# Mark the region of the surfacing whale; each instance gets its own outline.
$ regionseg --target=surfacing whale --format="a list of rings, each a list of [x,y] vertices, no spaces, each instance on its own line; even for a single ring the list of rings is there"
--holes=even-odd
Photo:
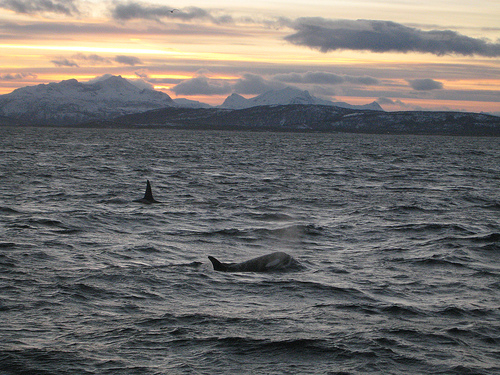
[[[134,200],[134,202],[138,202],[146,204],[159,203],[160,203],[153,198],[152,192],[151,185],[149,180],[147,180],[147,184],[145,193],[144,197],[140,199]]]
[[[239,263],[223,263],[211,256],[207,256],[212,263],[214,270],[226,272],[263,272],[280,271],[299,266],[299,263],[291,256],[283,252],[276,252],[262,256]]]

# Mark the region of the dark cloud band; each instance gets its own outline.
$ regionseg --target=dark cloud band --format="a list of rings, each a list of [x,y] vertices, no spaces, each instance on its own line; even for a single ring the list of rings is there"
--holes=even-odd
[[[330,84],[332,85],[348,83],[366,85],[374,85],[380,82],[375,78],[367,76],[356,76],[342,75],[326,72],[307,72],[305,73],[288,73],[278,74],[274,76],[274,79],[283,82],[291,83],[314,84]]]
[[[132,56],[119,55],[115,57],[115,61],[121,64],[132,66],[138,65],[142,64],[142,62],[138,57]]]
[[[52,13],[68,15],[74,15],[80,13],[73,0],[0,0],[0,8],[8,9],[17,13],[26,14]]]
[[[172,89],[177,95],[220,95],[227,94],[231,92],[231,88],[228,84],[224,82],[220,82],[212,80],[202,75],[188,80],[186,80],[181,82]]]
[[[441,82],[430,79],[415,79],[413,80],[408,80],[408,82],[413,89],[419,91],[428,91],[432,90],[443,89],[443,85]]]
[[[184,21],[199,20],[208,20],[216,24],[230,23],[233,21],[231,16],[225,15],[219,16],[215,16],[208,11],[197,7],[190,7],[180,10],[167,6],[155,6],[147,5],[135,2],[130,2],[125,4],[117,3],[112,10],[112,16],[115,20],[124,21],[139,19],[154,20],[160,22],[161,19],[168,18]]]
[[[437,55],[456,54],[467,56],[478,55],[489,57],[495,57],[500,56],[500,43],[492,43],[482,39],[473,38],[448,30],[437,30],[425,31],[389,21],[359,20],[329,20],[321,18],[300,18],[289,25],[297,32],[284,38],[293,44],[317,49],[324,53],[336,50],[359,50],[377,52],[400,52],[405,53],[410,52],[429,53]]]
[[[22,80],[26,78],[35,79],[37,78],[37,75],[32,73],[9,73],[5,74],[0,74],[0,80],[5,81]]]

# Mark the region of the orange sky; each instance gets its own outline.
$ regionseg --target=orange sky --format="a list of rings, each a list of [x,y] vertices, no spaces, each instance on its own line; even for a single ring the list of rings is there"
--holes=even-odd
[[[416,109],[500,112],[500,1],[441,0],[416,2],[394,0],[312,1],[255,1],[167,3],[163,1],[17,0],[0,2],[0,95],[20,87],[75,78],[82,82],[106,74],[113,74],[136,80],[176,97],[183,97],[218,105],[234,91],[249,98],[270,89],[289,85],[308,90],[315,96],[361,105],[376,100],[387,110],[409,110]]]

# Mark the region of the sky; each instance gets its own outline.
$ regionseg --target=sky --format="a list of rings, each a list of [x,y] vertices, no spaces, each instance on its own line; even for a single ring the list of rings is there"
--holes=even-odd
[[[0,0],[0,94],[7,94],[20,87],[57,82],[74,78],[83,83],[108,74],[120,75],[141,85],[165,92],[173,98],[184,98],[220,105],[229,94],[236,93],[248,98],[270,90],[291,86],[306,90],[320,98],[357,104],[365,104],[376,101],[386,110],[446,110],[500,113],[500,0],[374,0],[274,1],[248,0],[218,1],[142,0]]]

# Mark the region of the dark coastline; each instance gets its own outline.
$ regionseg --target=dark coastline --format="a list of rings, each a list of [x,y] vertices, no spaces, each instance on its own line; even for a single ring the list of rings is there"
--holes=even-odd
[[[420,111],[392,112],[347,109],[336,107],[316,105],[278,105],[276,106],[261,106],[238,110],[232,110],[212,108],[208,109],[176,108],[170,107],[108,119],[98,119],[76,123],[60,121],[32,122],[28,119],[0,118],[0,126],[47,126],[89,128],[134,128],[149,129],[160,128],[206,130],[248,131],[300,132],[383,134],[441,135],[464,136],[500,136],[500,117],[485,114],[458,112],[424,112]]]

